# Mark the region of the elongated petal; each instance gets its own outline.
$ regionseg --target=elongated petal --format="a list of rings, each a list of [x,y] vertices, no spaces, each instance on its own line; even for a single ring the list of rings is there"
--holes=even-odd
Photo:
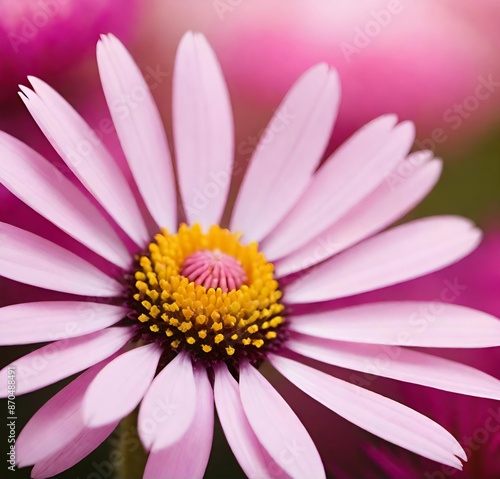
[[[120,295],[123,287],[117,282],[80,257],[45,239],[16,227],[0,222],[0,275],[16,281],[52,290],[80,295],[103,297],[108,297]]]
[[[64,301],[57,302],[38,302],[12,305],[0,308],[0,328],[2,332],[0,339],[0,345],[11,345],[53,341],[61,339],[80,336],[104,329],[115,324],[126,316],[128,310],[124,307],[90,302]]]
[[[80,412],[84,393],[88,386],[99,372],[112,359],[110,357],[84,372],[54,396],[37,411],[22,430],[16,442],[17,463],[19,467],[23,467],[34,464],[54,455],[57,451],[73,441],[84,428]]]
[[[177,209],[175,184],[170,154],[162,121],[147,84],[135,62],[121,42],[112,35],[102,36],[97,46],[97,60],[102,83],[107,102],[120,142],[137,185],[151,214],[159,226],[165,227],[172,231],[176,230]]]
[[[46,83],[36,77],[28,77],[35,91],[21,86],[22,93],[20,96],[33,117],[54,148],[72,171],[89,191],[137,245],[142,246],[148,242],[149,236],[145,223],[130,187],[122,171],[102,142],[86,122],[67,101]]]
[[[0,131],[0,182],[21,200],[61,229],[93,251],[117,265],[123,268],[128,268],[131,263],[131,257],[126,248],[110,225],[88,198],[50,163],[33,150],[18,140]]]
[[[361,200],[372,192],[407,154],[414,140],[415,130],[413,124],[406,122],[399,125],[390,132],[389,127],[393,121],[393,116],[387,116],[369,124],[336,151],[314,176],[307,189],[295,207],[279,226],[263,243],[262,248],[267,257],[273,260],[279,258],[304,245],[337,221]]]
[[[417,412],[397,402],[373,392],[338,379],[289,359],[272,355],[270,360],[274,367],[295,385],[322,404],[346,419],[374,434],[395,444],[428,458],[456,468],[461,470],[462,466],[455,454],[466,460],[466,454],[456,439],[437,423]]]
[[[98,428],[85,428],[76,436],[72,442],[66,445],[52,456],[48,458],[36,463],[31,473],[32,479],[43,479],[53,477],[75,465],[87,456],[108,438],[118,424],[117,422]]]
[[[13,366],[16,370],[16,394],[21,395],[36,390],[70,376],[87,368],[109,357],[127,343],[133,335],[131,328],[123,328],[113,327],[84,336],[57,341],[32,352],[11,363],[0,371],[0,397],[6,397],[7,375],[7,370]]]
[[[340,252],[362,240],[380,231],[409,212],[429,193],[436,183],[442,170],[442,161],[434,160],[422,166],[409,177],[397,185],[385,181],[336,223],[301,248],[280,260],[275,264],[277,277],[281,277],[302,270],[320,262]],[[411,160],[407,159],[397,167],[407,164]]]
[[[321,64],[311,69],[299,78],[279,107],[259,143],[245,176],[234,208],[231,229],[243,231],[246,239],[259,241],[268,234],[294,205],[306,188],[320,160],[329,139],[338,108],[340,97],[340,87],[337,75],[328,69],[327,65]]]
[[[156,451],[172,446],[183,437],[193,421],[196,410],[196,387],[191,359],[188,354],[180,353],[159,373],[148,390],[141,404],[138,421],[139,425],[139,434],[143,444],[148,450],[152,449]]]
[[[295,316],[290,324],[291,329],[301,333],[331,339],[365,343],[410,346],[433,347],[470,348],[500,346],[500,320],[486,313],[462,306],[435,302],[409,302],[385,302],[359,305],[333,311],[322,312],[317,314]]]
[[[234,150],[233,118],[229,96],[220,66],[213,51],[202,34],[189,32],[184,35],[179,45],[174,69],[173,86],[173,130],[180,189],[186,214],[190,223],[198,222],[205,228],[219,223],[224,210],[231,180]]]
[[[88,388],[82,405],[84,422],[89,427],[100,427],[118,421],[134,410],[142,399],[153,380],[162,350],[155,344],[149,344],[124,353],[115,359],[101,371]],[[103,398],[111,398],[104,402]]]
[[[446,216],[436,216],[413,221],[381,233],[360,243],[332,258],[316,268],[305,278],[300,279],[287,288],[286,297],[288,303],[301,303],[331,300],[377,289],[413,279],[443,268],[461,259],[476,248],[481,238],[481,232],[469,221],[460,217]]]
[[[214,389],[217,412],[226,438],[239,464],[249,479],[287,478],[289,477],[271,457],[258,440],[247,418],[242,405],[237,381],[230,374],[226,365],[222,364],[215,369],[215,380]]]
[[[473,396],[500,399],[500,381],[493,377],[469,366],[435,356],[396,346],[385,346],[343,342],[299,335],[294,335],[286,344],[287,348],[305,356],[330,364],[362,372],[366,378],[376,375],[444,390]]]
[[[279,394],[255,368],[248,363],[240,363],[240,396],[245,413],[252,428],[259,441],[278,465],[293,478],[300,479],[308,477],[321,479],[326,477],[319,453],[308,433],[298,418],[283,398]]]
[[[191,425],[182,438],[175,444],[168,448],[150,452],[143,479],[171,478],[180,479],[203,479],[211,451],[214,425],[213,391],[204,366],[195,370],[196,394],[196,412]]]

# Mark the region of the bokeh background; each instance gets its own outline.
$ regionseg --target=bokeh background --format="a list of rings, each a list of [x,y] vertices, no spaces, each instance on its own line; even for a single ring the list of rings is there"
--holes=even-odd
[[[37,128],[17,95],[18,84],[27,84],[27,75],[39,76],[56,88],[78,109],[121,162],[124,158],[109,119],[97,73],[95,46],[100,34],[113,32],[128,46],[146,77],[171,138],[170,110],[172,70],[176,46],[185,30],[199,30],[207,36],[219,58],[229,86],[236,123],[236,160],[242,173],[269,118],[288,88],[305,69],[323,60],[337,68],[342,82],[343,97],[337,124],[329,146],[330,151],[364,123],[383,113],[394,112],[401,118],[415,121],[417,128],[416,148],[431,149],[446,162],[442,179],[433,192],[410,216],[414,218],[434,214],[461,214],[473,218],[485,231],[485,241],[473,255],[445,271],[370,295],[374,301],[397,297],[434,301],[448,282],[458,281],[463,287],[452,301],[500,315],[500,54],[500,3],[496,0],[419,0],[215,0],[0,0],[0,128],[28,143],[65,171],[65,167]],[[272,372],[267,370],[314,436],[332,478],[364,477],[369,478],[496,478],[500,477],[500,432],[476,443],[464,473],[453,473],[375,438],[317,405]],[[482,429],[492,407],[500,413],[500,404],[398,384],[389,380],[377,379],[364,386],[405,402],[449,427],[459,440]],[[49,237],[75,251],[88,254],[72,240],[0,188],[0,219]],[[57,477],[90,479],[114,477],[117,467],[110,462],[111,440],[77,466]],[[218,428],[216,432],[212,456],[206,477],[244,478]],[[438,351],[434,353],[458,359],[500,377],[500,352],[491,349],[479,352]],[[47,297],[47,292],[0,278],[0,306]],[[66,382],[17,398],[18,432],[33,412]],[[1,366],[31,350],[32,346],[1,349]],[[29,468],[10,473],[5,469],[0,476],[29,477]],[[337,370],[338,375],[355,381],[353,372]]]

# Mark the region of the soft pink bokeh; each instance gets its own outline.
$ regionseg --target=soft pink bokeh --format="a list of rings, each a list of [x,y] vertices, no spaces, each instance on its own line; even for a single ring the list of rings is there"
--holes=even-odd
[[[99,35],[111,31],[123,37],[128,37],[136,19],[138,0],[132,0],[31,0],[4,0],[0,4],[0,101],[15,97],[17,83],[23,82],[26,75],[42,76],[46,79],[78,63],[88,54],[93,54]]]
[[[275,107],[295,79],[306,69],[317,62],[326,61],[338,69],[342,81],[343,99],[334,142],[337,143],[372,118],[387,112],[397,112],[402,119],[416,120],[419,140],[427,147],[447,148],[456,145],[457,141],[481,132],[497,119],[500,96],[497,83],[500,79],[500,64],[498,53],[500,37],[497,33],[500,4],[490,1],[474,4],[462,1],[457,4],[450,0],[413,2],[406,0],[373,0],[331,2],[295,0],[284,2],[276,0],[254,1],[177,2],[156,0],[143,35],[152,39],[147,43],[152,58],[171,44],[175,44],[182,31],[189,29],[201,30],[208,36],[220,59],[233,96],[237,97],[256,115]],[[455,104],[464,105],[464,112],[454,111]],[[491,84],[489,88],[480,86],[482,82]],[[172,28],[163,28],[167,21]],[[174,26],[169,20],[175,15]]]

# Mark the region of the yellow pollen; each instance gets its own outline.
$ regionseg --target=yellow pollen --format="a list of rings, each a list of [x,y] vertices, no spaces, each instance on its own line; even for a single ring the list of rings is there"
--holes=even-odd
[[[256,333],[259,329],[259,327],[255,324],[247,328],[247,331],[251,334]]]
[[[131,297],[136,301],[137,318],[151,334],[161,333],[163,339],[169,338],[167,344],[174,350],[186,350],[201,358],[208,358],[212,361],[236,357],[245,349],[245,357],[258,357],[268,344],[278,338],[283,321],[284,307],[281,302],[282,294],[274,277],[274,268],[259,250],[257,243],[241,244],[239,235],[217,226],[211,227],[208,232],[203,232],[199,224],[191,226],[181,225],[176,234],[171,234],[164,228],[148,246],[148,252],[136,259],[137,270],[133,274]],[[244,270],[244,284],[230,283],[234,289],[217,287],[206,287],[191,281],[180,273],[191,274],[188,269],[183,270],[184,261],[195,253],[203,255],[207,251],[212,251],[215,257],[221,253],[231,256]],[[188,261],[185,268],[189,268],[192,263]]]
[[[198,331],[198,335],[201,339],[205,339],[207,336],[207,331],[205,330],[200,330],[202,331]]]
[[[252,341],[252,344],[258,348],[262,347],[264,345],[264,341],[261,339],[256,340]]]

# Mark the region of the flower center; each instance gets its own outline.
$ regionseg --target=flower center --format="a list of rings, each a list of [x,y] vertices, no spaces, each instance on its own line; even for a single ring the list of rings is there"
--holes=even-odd
[[[217,249],[213,251],[206,249],[194,253],[187,257],[182,266],[181,275],[186,277],[197,286],[202,285],[207,289],[211,288],[215,289],[219,288],[224,292],[235,290],[242,286],[247,279],[246,274],[240,262],[235,258]]]
[[[266,352],[279,346],[284,339],[282,330],[284,306],[280,302],[282,295],[278,283],[273,277],[274,268],[259,251],[256,242],[244,246],[239,240],[240,236],[218,226],[212,226],[206,234],[199,225],[187,226],[182,224],[176,235],[164,230],[149,244],[147,253],[137,257],[131,295],[133,299],[134,313],[131,318],[137,321],[142,339],[160,341],[166,350],[177,351],[188,350],[194,358],[208,362],[247,359],[251,361],[258,361],[263,358]]]

